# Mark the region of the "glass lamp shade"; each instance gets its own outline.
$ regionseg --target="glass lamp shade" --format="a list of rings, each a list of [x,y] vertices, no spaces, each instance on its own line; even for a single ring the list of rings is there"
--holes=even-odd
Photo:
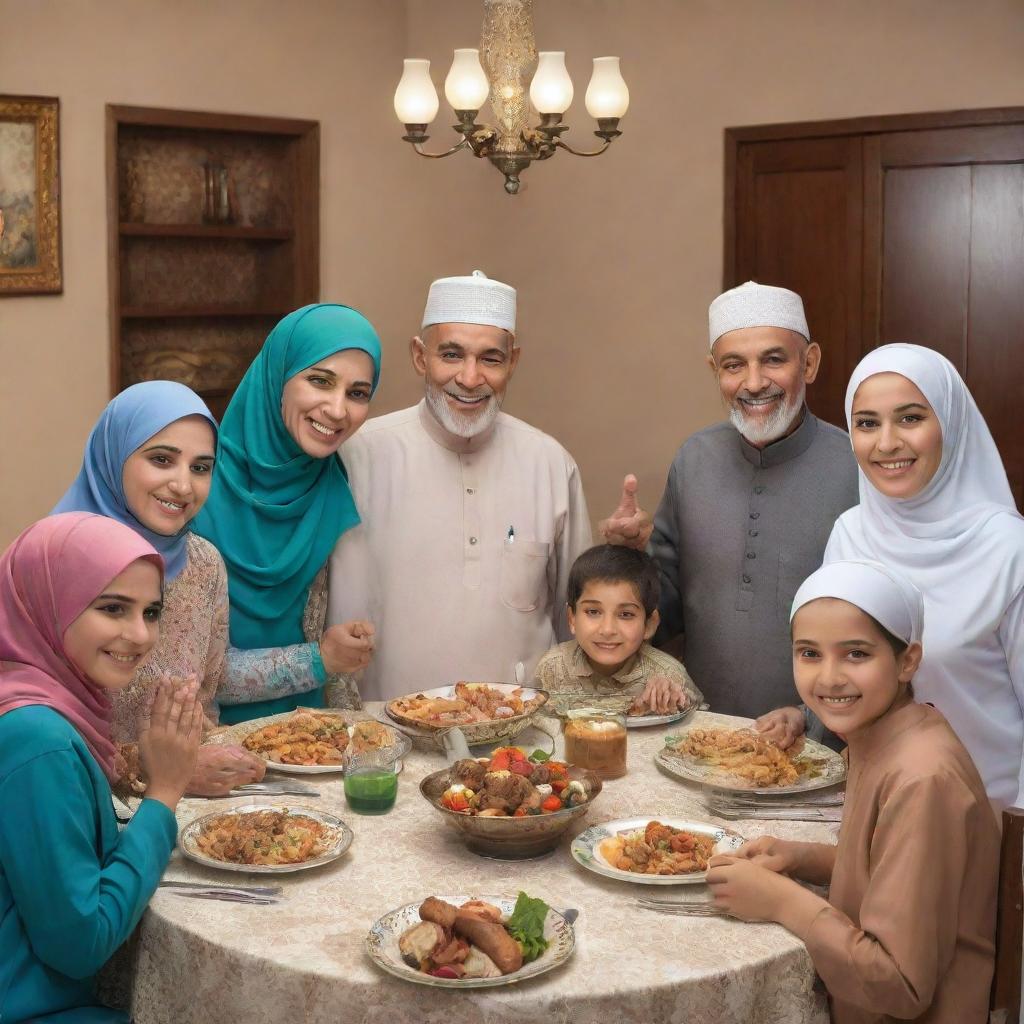
[[[600,57],[594,59],[593,73],[585,97],[585,104],[590,115],[596,119],[603,118],[621,118],[626,113],[629,103],[629,91],[619,69],[619,57]]]
[[[538,66],[530,87],[530,98],[537,111],[542,114],[564,113],[570,106],[574,93],[572,81],[565,66],[565,52],[541,52],[538,56]]]
[[[405,59],[404,64],[404,71],[395,93],[394,108],[399,121],[405,124],[429,124],[436,117],[439,106],[438,96],[430,77],[429,71],[430,61],[423,59]]]
[[[477,111],[482,107],[489,94],[489,83],[480,63],[477,49],[455,49],[453,63],[445,81],[445,96],[454,110],[468,110]]]

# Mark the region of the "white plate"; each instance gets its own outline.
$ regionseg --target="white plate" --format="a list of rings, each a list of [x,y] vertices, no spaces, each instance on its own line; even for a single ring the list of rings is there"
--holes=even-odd
[[[252,733],[269,725],[277,724],[291,718],[297,712],[291,711],[275,715],[254,719],[233,725],[224,730],[213,735],[207,742],[243,745],[244,738]],[[346,765],[300,765],[288,764],[263,758],[268,769],[281,773],[299,775],[339,774],[344,772]],[[301,708],[297,711],[315,711],[319,713],[336,714],[349,722],[349,733],[351,738],[354,731],[353,718],[355,712],[332,709],[309,709]],[[395,729],[392,729],[395,745],[400,748],[399,759],[405,756],[411,748],[411,741]],[[402,771],[400,759],[396,771]],[[365,716],[368,721],[376,720]]]
[[[419,910],[423,900],[394,909],[382,917],[371,927],[366,939],[367,951],[375,963],[388,973],[407,981],[440,988],[457,989],[487,988],[514,984],[547,972],[565,963],[572,954],[575,943],[574,929],[557,910],[550,909],[545,922],[544,935],[550,944],[543,954],[514,973],[495,978],[451,979],[433,977],[408,966],[401,958],[398,942],[401,935],[420,921]],[[439,899],[457,906],[476,898],[499,907],[504,917],[509,917],[515,908],[516,897],[500,896],[460,896],[440,895]]]
[[[194,820],[182,829],[179,838],[178,845],[184,857],[205,866],[228,871],[261,874],[275,874],[290,873],[320,866],[338,859],[346,852],[353,840],[353,832],[342,820],[327,812],[308,806],[286,804],[261,804],[251,803],[232,807],[228,810],[208,814]],[[320,821],[335,831],[334,842],[321,856],[300,863],[277,865],[258,865],[229,863],[210,857],[199,851],[196,845],[197,838],[205,823],[225,815],[235,815],[256,811],[281,811],[304,816]]]
[[[573,840],[570,849],[573,859],[585,868],[603,876],[642,885],[663,885],[698,884],[706,882],[706,875],[704,871],[675,875],[648,875],[622,870],[609,863],[602,854],[600,847],[604,840],[626,833],[642,832],[650,821],[657,821],[670,827],[715,838],[714,854],[734,853],[743,843],[744,838],[728,829],[708,823],[667,817],[652,817],[648,816],[610,821],[592,826]]]
[[[671,745],[686,736],[691,729],[736,729],[754,726],[753,720],[734,718],[725,726],[694,723],[676,734],[665,736],[665,745],[654,757],[656,765],[668,774],[681,780],[695,782],[709,788],[752,795],[762,794],[772,796],[804,792],[830,787],[846,780],[846,765],[841,755],[820,743],[806,739],[802,752],[793,760],[798,761],[810,759],[822,761],[817,777],[803,777],[796,783],[786,786],[758,786],[716,766],[709,765],[671,749]]]
[[[639,728],[668,725],[680,721],[693,713],[696,708],[689,708],[685,710],[663,715],[647,714],[649,715],[626,716],[625,721],[627,728]]]

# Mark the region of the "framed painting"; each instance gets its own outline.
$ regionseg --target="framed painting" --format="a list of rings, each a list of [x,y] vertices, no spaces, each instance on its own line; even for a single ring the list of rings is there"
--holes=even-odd
[[[58,144],[59,99],[55,98],[0,95],[0,296],[62,292]]]

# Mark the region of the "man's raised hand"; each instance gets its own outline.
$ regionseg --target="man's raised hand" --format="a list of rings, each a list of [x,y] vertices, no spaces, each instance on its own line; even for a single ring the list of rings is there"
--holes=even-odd
[[[640,506],[637,499],[638,481],[634,475],[630,474],[624,478],[622,493],[619,504],[610,517],[602,521],[598,527],[606,543],[622,545],[640,550],[645,549],[653,531],[653,524],[650,516]]]

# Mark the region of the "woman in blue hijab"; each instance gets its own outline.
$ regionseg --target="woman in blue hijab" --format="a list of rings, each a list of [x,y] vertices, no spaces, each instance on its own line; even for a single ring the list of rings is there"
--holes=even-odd
[[[360,521],[337,449],[364,423],[380,376],[381,345],[371,323],[353,308],[334,304],[316,304],[297,309],[277,324],[241,381],[226,411],[219,438],[217,472],[208,501],[194,528],[218,548],[227,566],[232,646],[239,648],[298,645],[321,635],[326,609],[324,567],[338,537]],[[222,721],[236,722],[306,706],[321,706],[327,676],[364,668],[372,652],[372,627],[366,623],[347,623],[331,627],[318,643],[309,643],[314,681],[301,691],[222,709]]]

